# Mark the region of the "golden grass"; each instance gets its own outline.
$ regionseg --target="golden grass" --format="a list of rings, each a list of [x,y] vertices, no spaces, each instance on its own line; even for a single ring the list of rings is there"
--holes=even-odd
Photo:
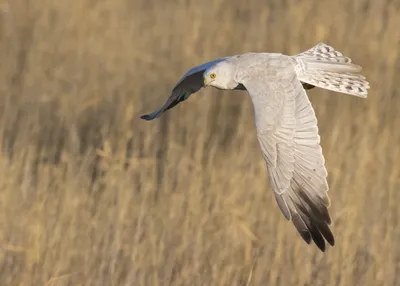
[[[400,207],[400,87],[400,2],[356,0],[326,1],[217,1],[83,0],[11,0],[0,4],[0,114],[1,118],[0,195],[0,285],[343,285],[400,285]],[[139,115],[157,108],[166,98],[171,87],[188,68],[217,57],[250,51],[280,52],[294,54],[308,49],[319,41],[327,42],[363,66],[372,88],[367,100],[315,89],[308,92],[318,117],[323,147],[329,173],[331,208],[337,245],[323,254],[313,245],[308,247],[279,211],[268,185],[265,166],[255,136],[251,101],[245,92],[222,92],[207,88],[153,122],[140,121]]]

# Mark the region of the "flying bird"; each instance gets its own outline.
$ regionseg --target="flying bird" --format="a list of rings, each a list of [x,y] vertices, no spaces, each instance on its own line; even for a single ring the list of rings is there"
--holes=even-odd
[[[257,138],[267,167],[269,180],[277,203],[285,218],[291,221],[305,242],[309,244],[313,241],[321,251],[325,251],[327,241],[332,247],[336,242],[330,228],[331,220],[328,210],[330,203],[328,193],[327,172],[321,146],[316,116],[305,90],[317,87],[363,98],[367,97],[369,84],[365,77],[357,73],[361,71],[362,67],[352,63],[352,60],[325,43],[320,43],[305,52],[292,56],[276,53],[248,53],[226,57],[202,64],[191,69],[178,81],[169,97],[159,110],[140,117],[145,120],[153,120],[204,87],[210,86],[224,90],[247,90],[253,103]]]

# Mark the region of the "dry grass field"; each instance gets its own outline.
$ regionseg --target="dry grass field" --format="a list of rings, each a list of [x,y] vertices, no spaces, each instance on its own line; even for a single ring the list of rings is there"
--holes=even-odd
[[[0,285],[307,285],[400,285],[400,65],[400,0],[342,0],[334,1],[258,0],[250,1],[74,0],[1,0],[0,9]],[[212,88],[204,89],[151,123],[141,120],[138,116],[159,108],[180,76],[193,66],[218,57],[251,51],[280,52],[292,55],[304,51],[321,41],[331,45],[363,66],[371,85],[368,100],[317,89],[308,92],[319,121],[321,139],[329,175],[331,209],[336,245],[322,254],[315,245],[305,244],[291,223],[286,221],[277,206],[268,182],[266,169],[255,134],[252,102],[244,91],[222,92]]]

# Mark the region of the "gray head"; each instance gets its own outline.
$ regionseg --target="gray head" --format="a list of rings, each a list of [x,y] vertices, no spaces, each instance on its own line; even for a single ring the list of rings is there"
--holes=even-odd
[[[238,86],[238,82],[234,78],[235,67],[232,63],[227,61],[223,61],[213,66],[208,69],[203,73],[204,83],[205,86],[212,86],[221,89],[233,89]]]

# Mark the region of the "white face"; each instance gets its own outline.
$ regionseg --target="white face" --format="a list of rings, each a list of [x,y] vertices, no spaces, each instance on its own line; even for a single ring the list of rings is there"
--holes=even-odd
[[[221,89],[231,89],[235,88],[238,84],[234,79],[233,76],[233,67],[228,63],[222,62],[205,71],[203,75],[204,81],[204,85],[207,86],[212,86]]]

